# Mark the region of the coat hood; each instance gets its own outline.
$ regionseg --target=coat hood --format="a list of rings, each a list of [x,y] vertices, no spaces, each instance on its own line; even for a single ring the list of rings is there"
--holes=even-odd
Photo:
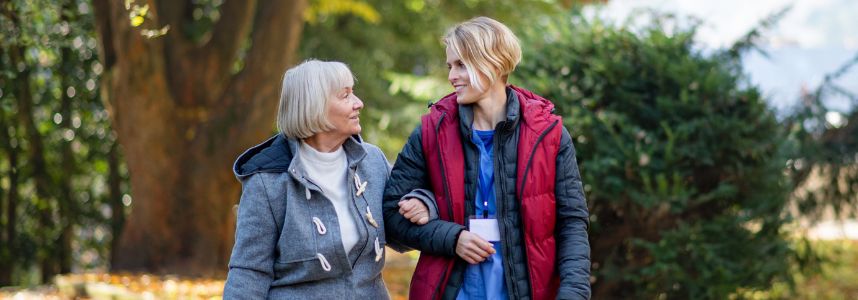
[[[297,151],[299,143],[297,139],[288,138],[281,134],[277,134],[260,144],[250,148],[240,155],[234,163],[233,168],[234,174],[239,181],[242,181],[251,175],[258,173],[278,173],[287,172]],[[361,149],[362,139],[359,135],[353,135],[343,144],[349,154],[350,144],[356,144]],[[362,158],[365,152],[360,153],[358,158]]]

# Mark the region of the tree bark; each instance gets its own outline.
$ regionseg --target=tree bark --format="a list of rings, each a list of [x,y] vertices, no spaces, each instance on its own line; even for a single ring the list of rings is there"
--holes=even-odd
[[[9,188],[6,194],[5,201],[5,205],[0,203],[1,206],[5,206],[6,225],[3,232],[2,247],[1,252],[9,256],[0,260],[0,286],[6,286],[14,284],[11,277],[14,268],[14,264],[12,258],[16,256],[17,233],[16,222],[16,215],[18,199],[18,147],[14,146],[12,139],[17,137],[13,137],[8,131],[10,128],[5,119],[4,113],[0,111],[0,138],[3,149],[8,154],[8,172]]]
[[[122,178],[119,170],[120,162],[118,145],[115,140],[111,140],[111,145],[107,156],[108,168],[108,202],[111,208],[111,217],[110,222],[112,235],[111,239],[110,256],[109,260],[111,266],[117,265],[119,256],[119,242],[121,239],[121,234],[125,224],[125,207],[122,201],[123,195],[121,189],[121,184]]]
[[[29,160],[28,164],[32,164],[32,174],[35,184],[36,195],[40,200],[36,206],[38,223],[40,228],[38,237],[39,243],[47,250],[37,257],[40,265],[42,282],[49,282],[60,270],[55,256],[56,252],[54,237],[50,234],[55,230],[56,225],[53,216],[53,203],[49,200],[53,198],[50,191],[50,185],[51,177],[47,170],[42,137],[37,128],[33,108],[33,99],[30,82],[30,68],[25,68],[15,77],[16,95],[20,121],[25,133],[28,147]],[[13,42],[9,49],[10,64],[14,66],[24,64],[24,48]],[[10,18],[14,27],[21,28],[20,19],[14,16]]]
[[[133,201],[131,213],[119,243],[118,254],[113,269],[200,275],[223,274],[233,240],[235,217],[232,209],[240,194],[240,187],[231,172],[231,162],[243,150],[271,135],[280,77],[294,58],[303,23],[302,14],[307,1],[252,1],[226,0],[221,9],[222,17],[207,41],[201,44],[193,43],[181,34],[185,14],[176,12],[188,6],[184,2],[148,0],[150,11],[158,11],[141,26],[155,29],[167,25],[171,28],[166,36],[149,40],[141,36],[138,29],[131,27],[122,1],[95,0],[94,4],[105,69],[102,87],[106,104],[129,168]],[[243,69],[234,74],[231,70],[241,45],[249,36],[252,45],[245,58]]]
[[[70,139],[64,139],[61,144],[62,160],[61,165],[62,173],[60,174],[58,206],[60,226],[59,246],[57,253],[60,273],[71,273],[72,251],[71,243],[73,236],[73,225],[77,223],[75,218],[76,204],[72,190],[72,176],[77,173],[75,160]],[[60,48],[61,72],[60,76],[61,88],[60,112],[62,119],[59,128],[64,131],[73,131],[72,124],[72,99],[67,90],[74,87],[70,78],[76,63],[73,59],[72,48],[67,44]],[[64,1],[61,8],[61,21],[73,24],[76,12],[70,1]]]
[[[0,219],[5,218],[5,223],[0,222],[2,225],[0,235],[0,287],[5,286],[13,285],[12,274],[15,268],[13,257],[16,257],[17,231],[16,215],[18,194],[18,153],[19,153],[16,128],[18,126],[13,122],[7,124],[6,117],[6,112],[0,108],[0,144],[8,159],[7,167],[9,186],[4,196],[0,194]],[[3,63],[4,59],[4,55],[0,54],[0,66],[4,69],[11,68],[13,65],[9,63]],[[5,16],[11,15],[10,7],[0,7],[0,12]],[[9,90],[14,90],[13,85],[5,82],[2,88]],[[5,48],[0,48],[0,53],[4,53],[8,54],[9,49]],[[3,192],[1,187],[0,192]]]

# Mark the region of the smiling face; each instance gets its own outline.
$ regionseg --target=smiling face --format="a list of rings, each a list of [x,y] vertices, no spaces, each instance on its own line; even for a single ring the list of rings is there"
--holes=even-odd
[[[360,111],[364,106],[363,102],[354,93],[354,86],[353,81],[348,85],[336,91],[327,102],[326,109],[326,114],[327,120],[333,127],[328,133],[336,135],[345,139],[353,135],[359,134],[361,131],[360,119],[359,118]]]
[[[448,80],[454,88],[457,96],[457,103],[465,105],[475,103],[480,99],[486,97],[487,91],[481,91],[472,85],[469,72],[463,61],[461,59],[450,47],[446,47],[446,54],[447,57],[446,62],[449,72],[448,73]],[[484,82],[487,80],[483,79],[481,80]]]
[[[446,49],[446,63],[449,69],[448,80],[456,91],[458,104],[471,104],[487,98],[493,89],[505,86],[507,78],[514,70],[521,58],[521,50],[516,36],[503,24],[495,20],[485,17],[477,17],[450,28],[443,38]]]

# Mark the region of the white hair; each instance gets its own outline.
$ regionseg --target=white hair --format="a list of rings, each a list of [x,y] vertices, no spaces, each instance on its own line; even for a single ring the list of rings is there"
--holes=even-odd
[[[326,108],[328,100],[335,96],[339,91],[354,84],[354,76],[344,63],[333,61],[329,62],[310,59],[286,71],[283,77],[282,86],[278,109],[277,126],[278,130],[287,137],[303,139],[334,128],[326,118]]]

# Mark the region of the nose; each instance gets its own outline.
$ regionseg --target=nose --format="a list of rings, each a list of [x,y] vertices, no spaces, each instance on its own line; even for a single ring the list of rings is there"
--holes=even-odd
[[[458,73],[455,68],[450,68],[448,72],[448,81],[452,84],[456,80],[459,78]]]
[[[353,95],[354,99],[353,109],[355,110],[359,110],[363,108],[364,106],[364,104],[360,98],[355,95]]]

